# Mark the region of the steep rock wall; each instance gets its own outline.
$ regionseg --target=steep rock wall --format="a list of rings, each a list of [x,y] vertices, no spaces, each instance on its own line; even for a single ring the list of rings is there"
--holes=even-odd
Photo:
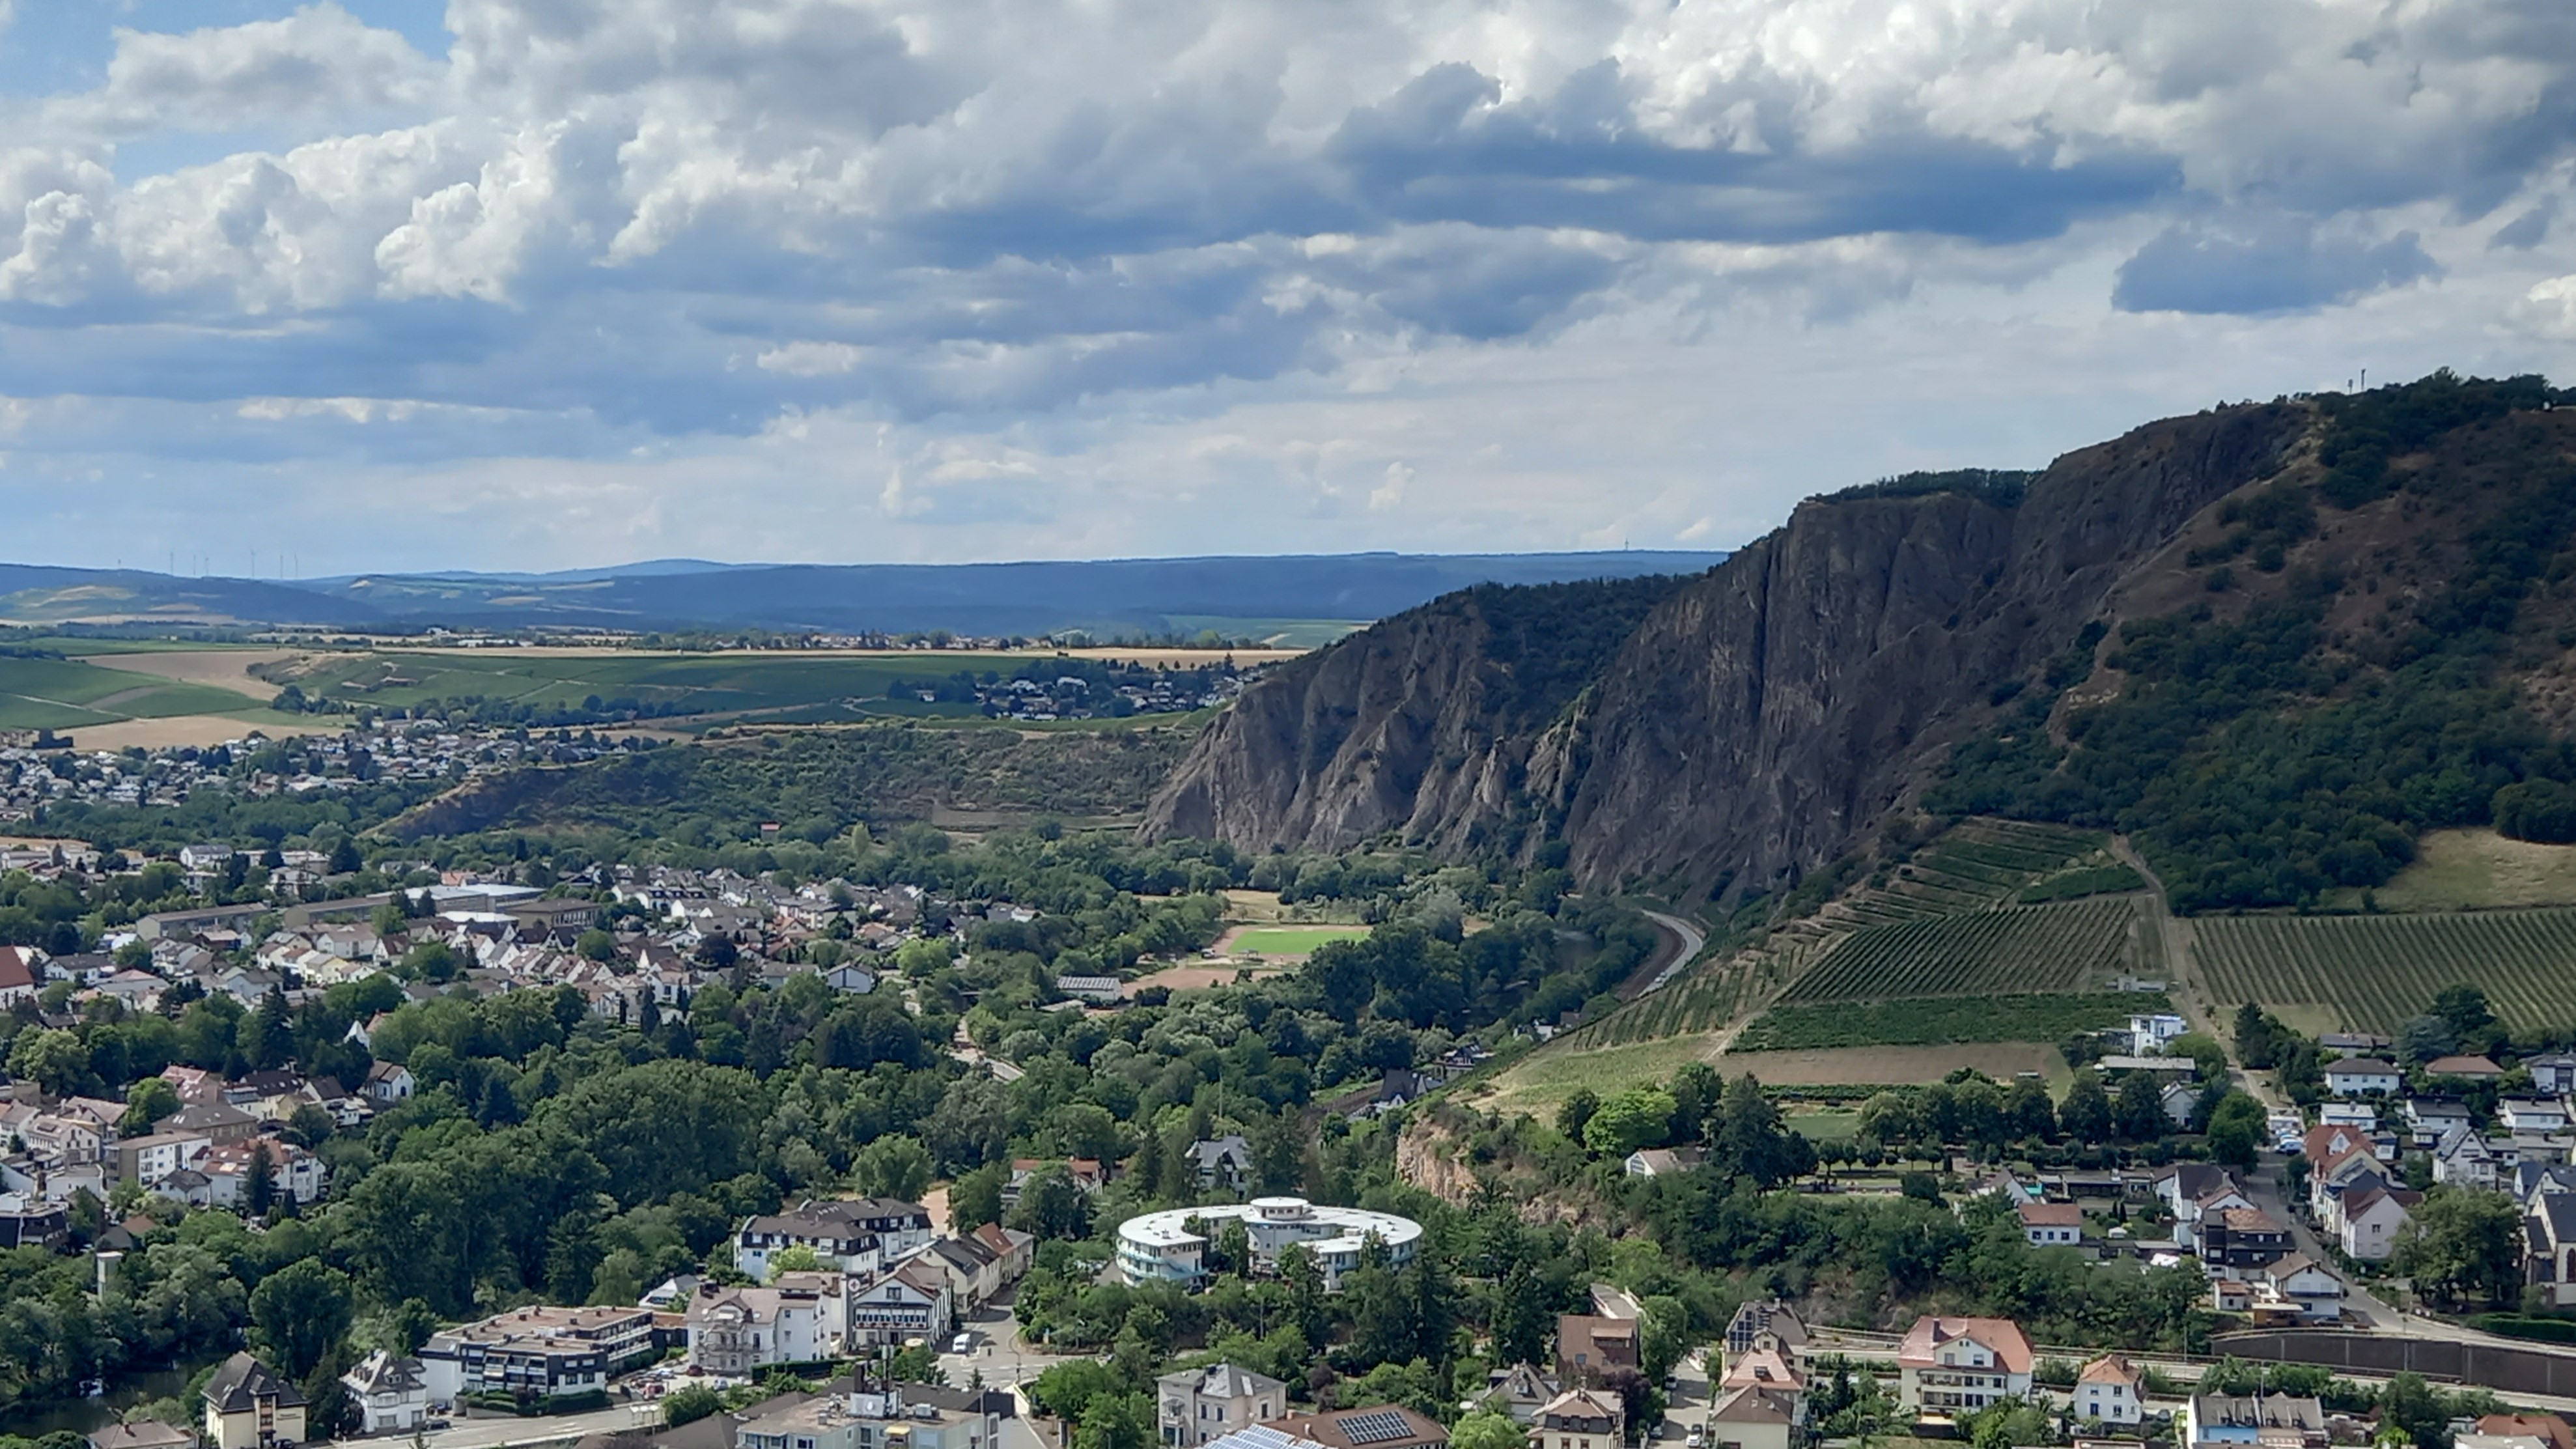
[[[1594,888],[1652,881],[1683,890],[1772,882],[1835,858],[1916,787],[1954,741],[1989,718],[1998,687],[2036,674],[2199,510],[2274,469],[2313,421],[2306,409],[2277,403],[2168,420],[2057,460],[2012,508],[1959,493],[1809,500],[1779,529],[1645,609],[1574,689],[1561,674],[1544,715],[1532,712],[1497,659],[1496,596],[1458,595],[1386,621],[1263,681],[1205,733],[1152,803],[1146,833],[1214,836],[1247,848],[1339,848],[1387,829],[1454,854],[1500,842],[1525,851],[1544,833],[1566,840],[1577,879]]]

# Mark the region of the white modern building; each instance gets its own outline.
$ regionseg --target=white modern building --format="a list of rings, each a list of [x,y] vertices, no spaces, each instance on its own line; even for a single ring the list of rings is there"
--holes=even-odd
[[[1343,1274],[1359,1266],[1364,1245],[1373,1240],[1382,1245],[1390,1261],[1398,1266],[1411,1260],[1421,1244],[1422,1228],[1410,1219],[1375,1211],[1313,1204],[1299,1197],[1264,1197],[1245,1204],[1217,1204],[1152,1213],[1127,1220],[1118,1229],[1117,1270],[1130,1283],[1161,1281],[1196,1283],[1208,1276],[1202,1256],[1211,1239],[1237,1220],[1244,1224],[1256,1266],[1275,1269],[1281,1251],[1293,1244],[1304,1246],[1322,1271],[1327,1289],[1338,1292]]]

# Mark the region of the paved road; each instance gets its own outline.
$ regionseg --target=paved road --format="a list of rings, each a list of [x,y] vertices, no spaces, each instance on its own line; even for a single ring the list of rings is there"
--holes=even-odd
[[[1633,999],[1661,988],[1698,957],[1705,944],[1705,934],[1694,924],[1676,916],[1654,911],[1642,911],[1644,915],[1656,925],[1665,943],[1673,948],[1669,956],[1661,953],[1629,978],[1632,983],[1644,977],[1644,983],[1632,993],[1623,989],[1621,994]]]
[[[987,1304],[973,1315],[965,1325],[975,1339],[968,1353],[960,1355],[947,1352],[954,1338],[940,1342],[939,1364],[951,1386],[967,1386],[979,1372],[986,1387],[1003,1389],[1024,1384],[1069,1356],[1049,1353],[1020,1339],[1009,1300]]]
[[[1691,1425],[1704,1423],[1713,1403],[1706,1356],[1715,1349],[1694,1350],[1676,1365],[1673,1374],[1678,1386],[1667,1393],[1668,1407],[1658,1437],[1674,1441],[1684,1440]]]
[[[590,1413],[534,1418],[500,1417],[456,1421],[451,1429],[428,1433],[424,1438],[429,1449],[501,1449],[574,1440],[589,1434],[655,1426],[662,1421],[658,1404],[640,1401]],[[391,1435],[356,1442],[408,1447],[412,1440],[406,1435]]]
[[[2296,1248],[2311,1260],[2346,1278],[2345,1308],[2358,1323],[2375,1331],[2401,1331],[2405,1315],[2367,1291],[2361,1284],[2334,1268],[2335,1258],[2286,1199],[2281,1187],[2287,1159],[2266,1153],[2266,1159],[2246,1180],[2246,1191],[2259,1209],[2289,1226]]]

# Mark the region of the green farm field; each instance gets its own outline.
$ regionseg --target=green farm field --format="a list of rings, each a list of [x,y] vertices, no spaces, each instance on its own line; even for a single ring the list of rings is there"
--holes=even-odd
[[[2517,1029],[2576,1024],[2576,908],[2405,915],[2318,917],[2255,916],[2203,918],[2193,923],[2194,951],[2208,996],[2223,1007],[2249,1001],[2334,1019],[2346,1028],[2386,1031],[2425,1011],[2442,988],[2463,982],[2483,988],[2499,1018]]]
[[[68,659],[11,657],[0,657],[0,728],[61,730],[133,720],[198,715],[264,715],[254,701],[237,691]]]
[[[2097,993],[2044,993],[1779,1006],[1754,1019],[1736,1039],[1733,1050],[1743,1052],[1791,1051],[1864,1046],[1932,1046],[1968,1043],[2057,1042],[2076,1034],[2121,1025],[2135,1012],[2170,1010],[2166,998],[2149,992],[2105,992]]]
[[[1840,942],[1778,998],[1785,1005],[2078,992],[2099,989],[2121,974],[2153,974],[2152,937],[2132,899],[2117,898],[1989,910],[1861,928]]]
[[[973,715],[972,706],[887,700],[888,689],[898,681],[942,679],[960,670],[1010,672],[1027,663],[1027,655],[891,655],[763,653],[669,655],[627,651],[388,651],[318,656],[275,678],[315,693],[396,709],[449,698],[472,697],[540,708],[581,706],[591,697],[667,707],[691,715],[793,712],[795,723],[820,723],[878,714],[916,716]]]

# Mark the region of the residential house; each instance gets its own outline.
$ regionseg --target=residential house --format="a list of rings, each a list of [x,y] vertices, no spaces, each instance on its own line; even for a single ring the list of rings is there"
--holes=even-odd
[[[957,1319],[953,1284],[949,1275],[936,1264],[917,1256],[881,1273],[853,1290],[848,1307],[849,1333],[854,1349],[893,1347],[915,1339],[938,1340]]]
[[[1167,1449],[1197,1449],[1213,1439],[1275,1418],[1288,1411],[1288,1386],[1279,1380],[1226,1363],[1209,1367],[1163,1374],[1156,1379],[1157,1417],[1161,1444]]]
[[[148,1188],[157,1187],[173,1173],[191,1167],[213,1144],[203,1135],[181,1132],[156,1132],[143,1136],[116,1140],[112,1146],[119,1183],[134,1183]]]
[[[822,972],[824,982],[838,992],[857,995],[871,994],[877,979],[876,974],[867,968],[854,964],[840,964]]]
[[[2159,1103],[2168,1120],[2178,1129],[2185,1127],[2190,1121],[2202,1094],[2196,1085],[2186,1082],[2169,1082],[2159,1090]]]
[[[1624,1171],[1627,1176],[1648,1178],[1671,1176],[1692,1170],[1702,1164],[1702,1154],[1692,1149],[1647,1148],[1634,1151],[1624,1161]]]
[[[1031,1234],[988,1224],[972,1235],[936,1240],[917,1252],[914,1260],[937,1267],[950,1278],[959,1303],[968,1311],[992,1300],[1024,1273],[1035,1243]]]
[[[2553,1052],[2526,1058],[2522,1064],[2530,1074],[2536,1091],[2546,1096],[2563,1097],[2576,1093],[2576,1053]]]
[[[850,1319],[846,1275],[833,1273],[782,1273],[772,1286],[728,1286],[702,1282],[687,1308],[689,1366],[702,1373],[751,1378],[773,1367],[826,1360],[846,1352]]]
[[[2378,1109],[2370,1099],[2326,1102],[2319,1105],[2317,1116],[2320,1125],[2353,1127],[2366,1132],[2376,1127],[2378,1119]],[[2294,1135],[2305,1137],[2303,1132]]]
[[[1530,1449],[1625,1449],[1625,1410],[1623,1401],[1617,1394],[1577,1387],[1564,1392],[1541,1407],[1529,1428]]]
[[[2346,1255],[2361,1261],[2384,1261],[2394,1250],[2413,1207],[2421,1201],[2421,1194],[2401,1188],[2381,1187],[2343,1198],[2338,1233],[2339,1246]]]
[[[35,1000],[41,990],[35,950],[24,946],[0,946],[0,1010],[7,1010]]]
[[[301,1443],[306,1438],[306,1398],[294,1385],[246,1352],[237,1352],[219,1366],[202,1391],[203,1439],[208,1449],[276,1449]]]
[[[2296,1307],[2301,1318],[2313,1323],[2339,1323],[2346,1289],[2339,1277],[2304,1255],[2293,1252],[2264,1267],[2260,1278],[2284,1304]]]
[[[2395,1065],[2387,1061],[2369,1057],[2352,1057],[2326,1064],[2323,1072],[2326,1089],[2331,1095],[2342,1097],[2395,1094],[2403,1086],[2403,1075]]]
[[[2166,1050],[2172,1042],[2188,1032],[2188,1023],[2180,1015],[2168,1013],[2136,1014],[2129,1018],[2127,1033],[2129,1053],[2139,1056],[2151,1056]]]
[[[1534,1421],[1538,1410],[1561,1393],[1561,1384],[1544,1375],[1533,1365],[1523,1363],[1488,1372],[1488,1387],[1483,1406],[1503,1413],[1525,1428]]]
[[[276,1200],[289,1201],[301,1206],[319,1201],[327,1191],[327,1167],[316,1153],[279,1138],[263,1137],[209,1148],[192,1166],[208,1180],[207,1206],[241,1209],[249,1205],[251,1181],[256,1172],[254,1160],[264,1155],[268,1160],[271,1190]]]
[[[1726,1354],[1739,1356],[1759,1349],[1776,1352],[1793,1363],[1806,1349],[1811,1338],[1796,1310],[1784,1301],[1772,1300],[1749,1300],[1741,1305],[1728,1324],[1723,1339]]]
[[[2026,1240],[2034,1246],[2074,1246],[2082,1241],[2083,1215],[2080,1206],[2071,1202],[2023,1202],[2016,1209]]]
[[[2286,1256],[2293,1249],[2290,1228],[2256,1207],[2229,1208],[2202,1220],[2197,1231],[2198,1256],[2205,1266],[2226,1276],[2243,1277]]]
[[[137,1418],[103,1426],[89,1434],[86,1441],[90,1449],[197,1449],[197,1436],[189,1430],[151,1419]]]
[[[2504,1098],[2497,1103],[2497,1114],[2502,1126],[2516,1133],[2555,1133],[2565,1130],[2570,1125],[2566,1104],[2556,1099]]]
[[[419,1360],[395,1356],[379,1348],[340,1378],[362,1420],[361,1433],[368,1435],[400,1433],[419,1430],[424,1426],[429,1412],[429,1395]]]
[[[2494,1081],[2504,1076],[2504,1069],[2484,1055],[2446,1055],[2425,1063],[2424,1071],[2427,1077],[2460,1079],[2466,1081]]]
[[[1251,1178],[1253,1167],[1251,1145],[1242,1135],[1229,1133],[1221,1137],[1194,1142],[1188,1150],[1198,1183],[1203,1189],[1240,1192]]]
[[[2487,1415],[2478,1420],[2476,1427],[2480,1434],[2521,1436],[2539,1439],[2550,1449],[2576,1449],[2576,1436],[2565,1419],[2553,1413]]]
[[[2069,1407],[2078,1420],[2092,1420],[2108,1425],[2136,1425],[2143,1421],[2144,1371],[2126,1357],[2113,1353],[2090,1360],[2080,1370]]]
[[[2178,1224],[2196,1220],[2206,1199],[2217,1207],[2253,1205],[2243,1194],[2232,1173],[2223,1166],[2209,1163],[2181,1163],[2162,1169],[2154,1179],[2154,1190]]]
[[[258,1119],[240,1109],[217,1102],[186,1105],[179,1111],[154,1124],[156,1131],[164,1133],[184,1133],[203,1137],[212,1145],[223,1145],[246,1141],[258,1135],[259,1127]]]
[[[1075,1187],[1086,1194],[1098,1193],[1109,1182],[1112,1168],[1098,1159],[1069,1158],[1065,1159],[1014,1159],[1002,1195],[1005,1206],[1015,1206],[1030,1177],[1049,1167],[1060,1165],[1065,1168]]]
[[[1597,1383],[1611,1368],[1636,1368],[1639,1363],[1639,1323],[1634,1320],[1585,1315],[1560,1315],[1557,1325],[1557,1369],[1561,1379],[1568,1384]]]
[[[2212,1444],[2260,1444],[2266,1449],[2322,1449],[2327,1442],[2323,1409],[2317,1398],[2259,1394],[2247,1396],[2194,1395],[2187,1399],[2177,1439],[2183,1449]]]
[[[769,1276],[771,1256],[794,1246],[810,1249],[821,1267],[867,1274],[930,1243],[933,1231],[927,1210],[919,1204],[890,1199],[862,1199],[837,1201],[808,1201],[788,1213],[750,1217],[736,1233],[735,1264],[745,1275],[764,1280]]]
[[[2454,1128],[2472,1126],[2472,1117],[2465,1103],[2445,1099],[2411,1098],[2406,1101],[2403,1114],[2416,1147],[2429,1150],[2439,1143],[2443,1135]]]
[[[541,1397],[566,1396],[604,1388],[612,1375],[658,1357],[671,1337],[657,1326],[653,1312],[642,1308],[531,1306],[437,1331],[418,1354],[433,1401],[452,1404],[460,1394],[479,1392],[528,1393]]]
[[[1720,1395],[1706,1416],[1711,1449],[1793,1449],[1802,1436],[1798,1406],[1791,1396],[1759,1388],[1744,1387]]]
[[[730,1449],[998,1449],[1001,1420],[1014,1414],[1011,1396],[1002,1390],[960,1389],[909,1383],[844,1392],[841,1379],[827,1393],[811,1396],[783,1396],[733,1425]],[[711,1440],[714,1449],[727,1449],[724,1439]]]
[[[206,1069],[172,1064],[161,1071],[160,1078],[170,1086],[183,1105],[220,1100],[224,1081],[220,1074]]]
[[[2432,1152],[2433,1177],[2436,1184],[2490,1190],[2495,1188],[2501,1175],[2500,1158],[2509,1153],[2512,1145],[2509,1138],[2493,1141],[2463,1123],[2446,1131]]]
[[[1764,1389],[1790,1396],[1795,1400],[1800,1422],[1804,1422],[1806,1381],[1796,1368],[1782,1355],[1772,1350],[1758,1349],[1741,1356],[1731,1356],[1716,1389],[1721,1392],[1744,1388]]]
[[[2036,1358],[2029,1340],[2017,1324],[2005,1319],[1924,1315],[1915,1322],[1898,1347],[1901,1404],[1917,1414],[1946,1415],[1979,1411],[2003,1399],[2029,1396]]]
[[[1291,1412],[1266,1422],[1268,1427],[1329,1449],[1445,1449],[1449,1441],[1448,1430],[1437,1421],[1409,1408],[1391,1404],[1344,1411],[1311,1413]]]

